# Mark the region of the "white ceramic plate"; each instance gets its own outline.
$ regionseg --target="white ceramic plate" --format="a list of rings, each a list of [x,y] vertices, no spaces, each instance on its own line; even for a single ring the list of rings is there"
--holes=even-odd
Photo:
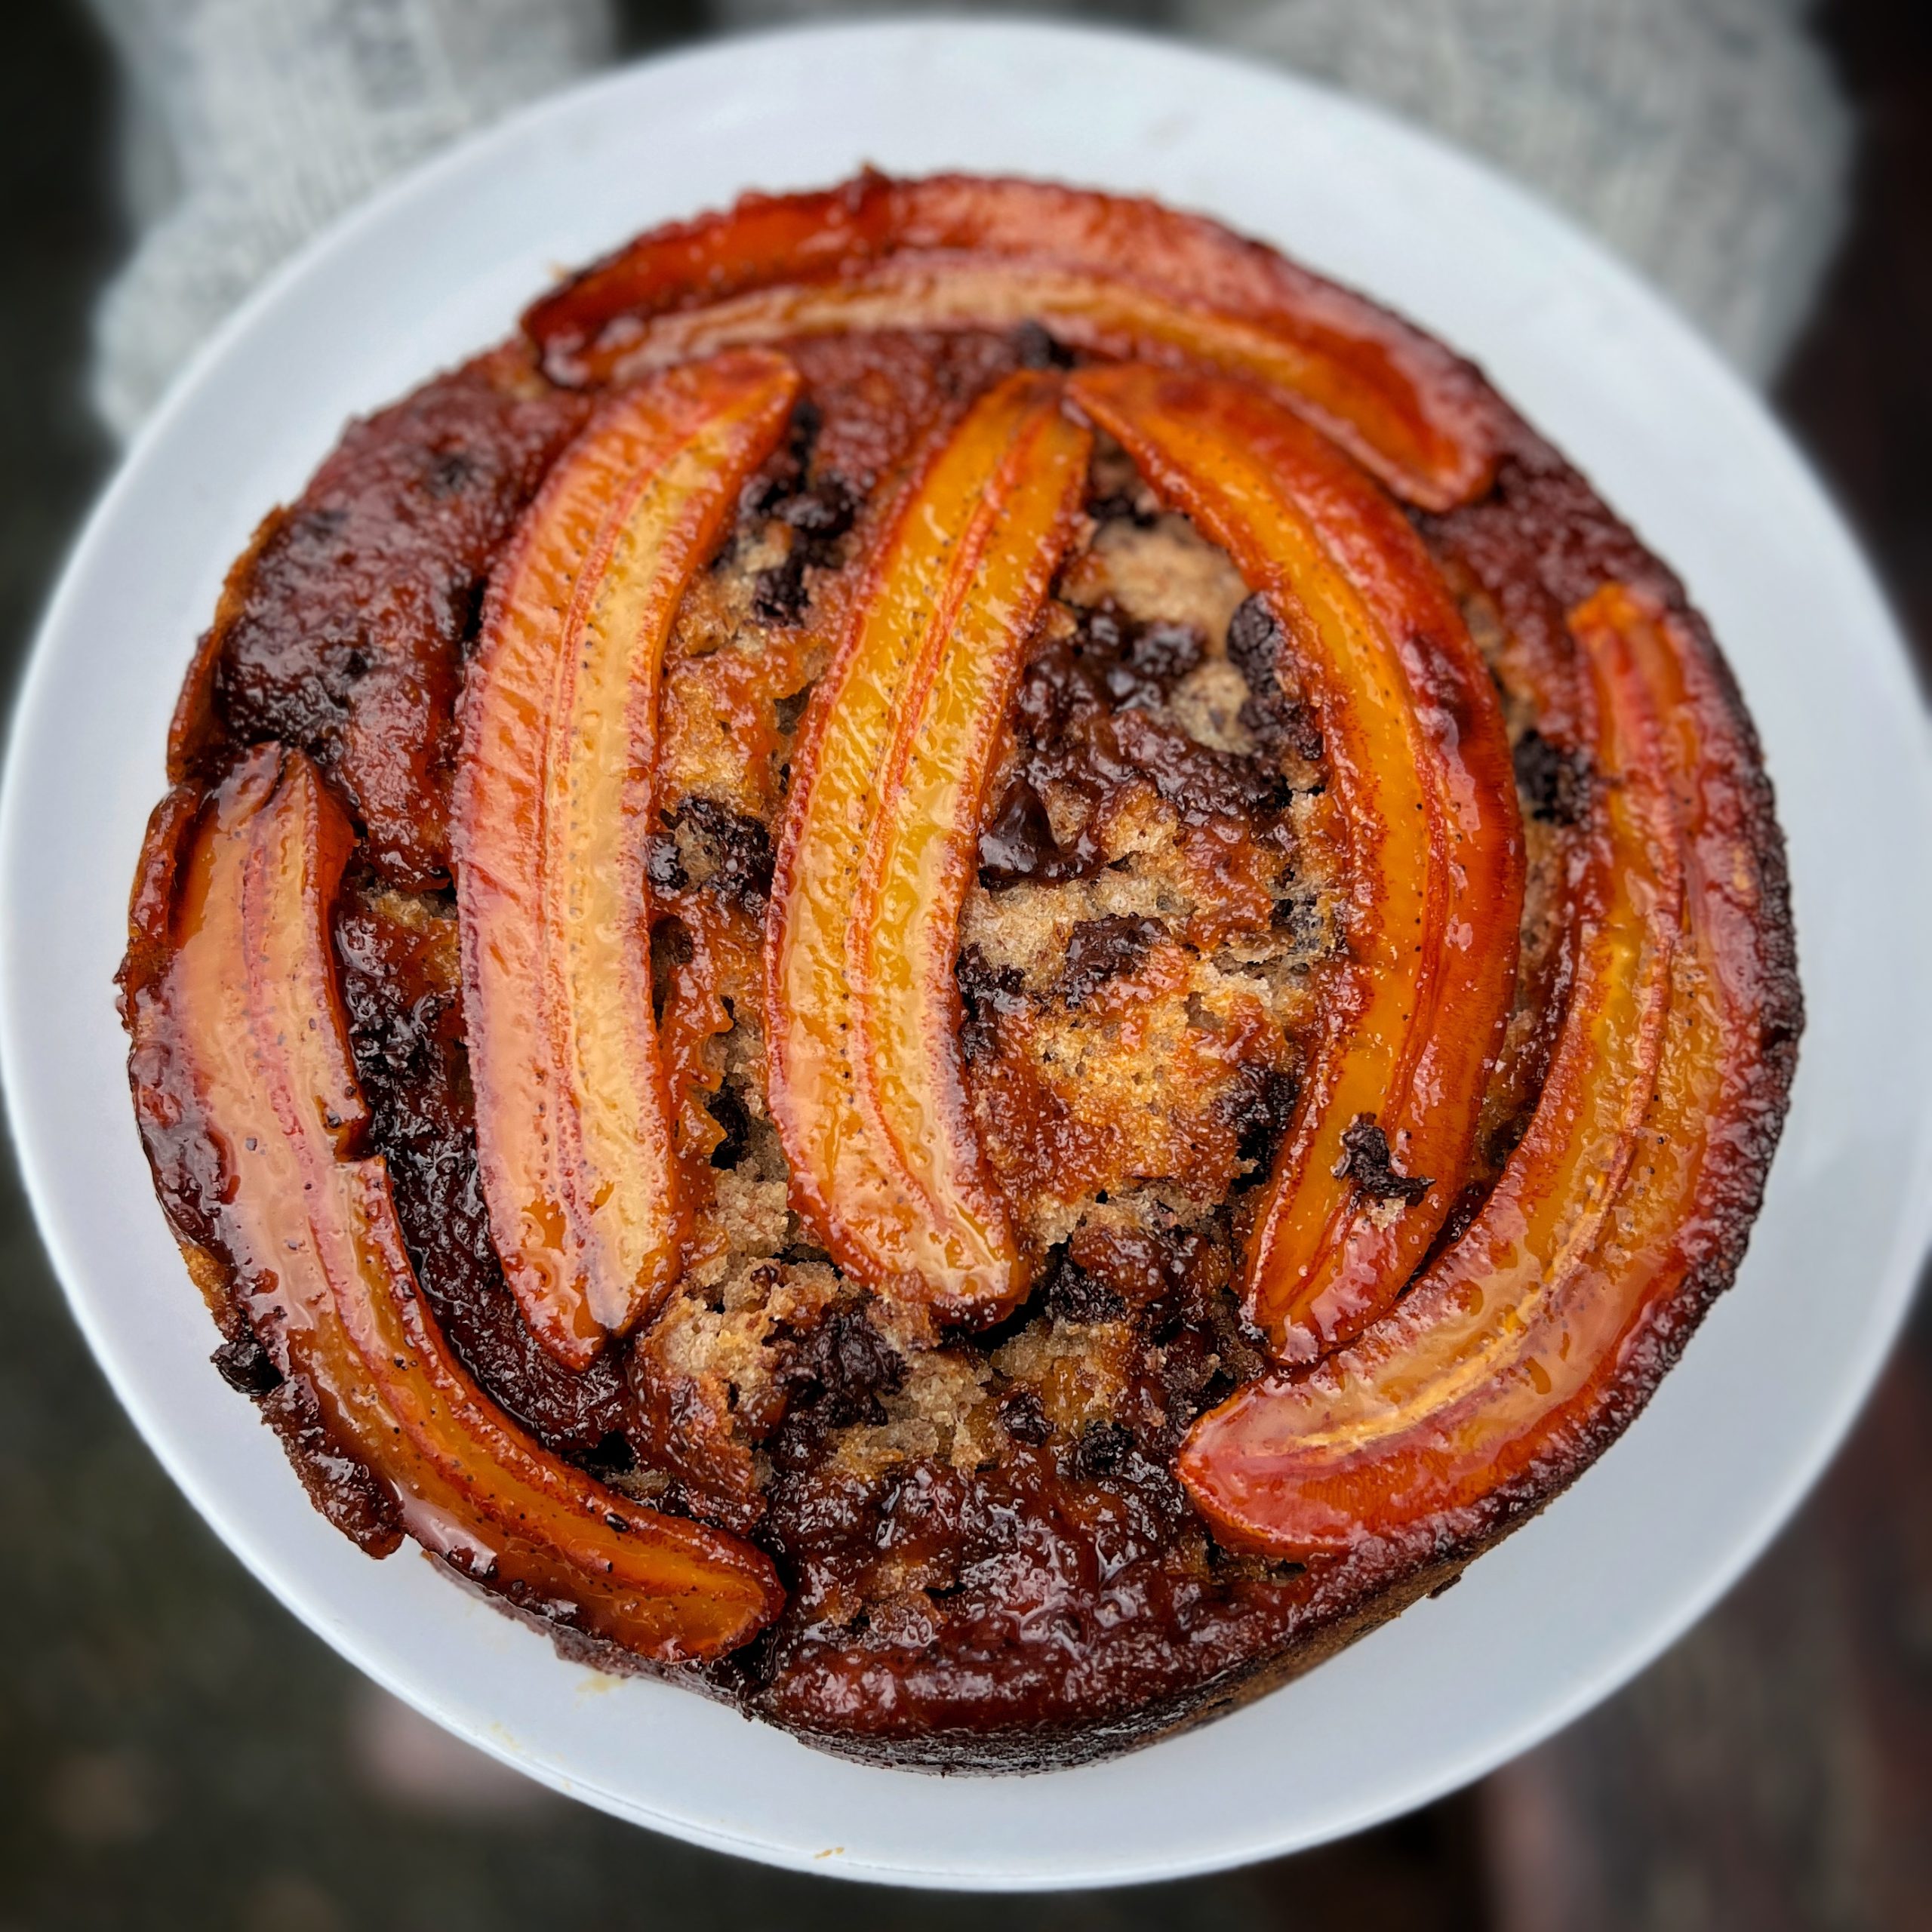
[[[264,1583],[347,1658],[451,1730],[564,1792],[694,1841],[804,1869],[934,1885],[1048,1887],[1171,1876],[1291,1850],[1402,1811],[1484,1773],[1605,1697],[1686,1629],[1760,1552],[1841,1440],[1905,1309],[1932,1211],[1932,1044],[1921,976],[1932,946],[1927,737],[1899,641],[1857,552],[1803,465],[1750,394],[1658,300],[1580,235],[1512,187],[1414,133],[1304,84],[1164,44],[1049,26],[857,26],[721,45],[635,69],[555,99],[438,161],[333,229],[226,328],[144,435],[88,528],[48,617],[16,718],[0,823],[0,1048],[26,1183],[77,1316],[122,1400],[177,1482]],[[227,565],[266,506],[297,491],[344,422],[502,334],[549,275],[654,223],[724,202],[744,189],[827,184],[869,160],[888,169],[1013,171],[1141,192],[1211,212],[1386,300],[1475,356],[1684,576],[1729,652],[1764,735],[1789,839],[1810,1023],[1789,1123],[1745,1271],[1630,1434],[1549,1512],[1431,1601],[1291,1687],[1208,1727],[1104,1766],[1027,1779],[939,1779],[849,1766],[677,1690],[587,1673],[406,1555],[371,1564],[311,1510],[273,1438],[207,1366],[214,1337],[156,1208],[132,1120],[109,986],[143,821],[160,791],[168,709]]]

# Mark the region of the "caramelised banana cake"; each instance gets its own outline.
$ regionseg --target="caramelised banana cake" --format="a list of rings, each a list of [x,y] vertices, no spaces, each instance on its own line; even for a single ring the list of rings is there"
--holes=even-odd
[[[1198,217],[1022,180],[865,177],[651,232],[537,300],[514,338],[358,423],[239,558],[186,677],[134,893],[121,989],[135,1104],[161,1201],[220,1331],[214,1365],[276,1432],[315,1508],[376,1558],[412,1542],[574,1657],[669,1676],[833,1749],[902,1764],[1019,1770],[1115,1752],[1281,1681],[1433,1590],[1564,1488],[1633,1418],[1740,1260],[1781,1124],[1801,1020],[1780,838],[1752,728],[1721,655],[1674,578],[1469,365],[1388,312]]]

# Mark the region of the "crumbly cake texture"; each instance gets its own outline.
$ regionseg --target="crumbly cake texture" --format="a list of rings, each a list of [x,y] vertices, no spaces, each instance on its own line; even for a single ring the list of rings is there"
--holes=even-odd
[[[801,399],[679,607],[664,657],[648,872],[652,993],[691,1225],[681,1280],[659,1310],[576,1371],[537,1343],[504,1281],[480,1180],[451,848],[463,685],[500,558],[546,475],[587,420],[598,392],[518,339],[349,429],[298,500],[270,514],[235,568],[183,689],[122,983],[131,1017],[160,980],[174,944],[169,855],[250,749],[272,741],[307,752],[355,835],[330,928],[353,1059],[417,1281],[452,1350],[483,1392],[549,1452],[629,1500],[744,1538],[777,1566],[784,1607],[749,1643],[665,1672],[834,1750],[909,1766],[1019,1770],[1108,1755],[1292,1676],[1432,1589],[1549,1499],[1628,1423],[1737,1267],[1777,1137],[1801,1021],[1780,840],[1753,746],[1734,777],[1751,862],[1763,1054],[1725,1183],[1680,1288],[1632,1336],[1614,1391],[1544,1461],[1427,1552],[1371,1536],[1343,1555],[1290,1561],[1219,1542],[1176,1475],[1176,1456],[1196,1420],[1272,1367],[1240,1293],[1260,1189],[1297,1105],[1346,935],[1349,851],[1317,713],[1275,654],[1276,622],[1225,552],[1157,493],[1115,441],[1097,435],[1078,529],[1030,642],[986,788],[955,962],[966,1086],[981,1149],[1035,1267],[1022,1305],[977,1331],[841,1271],[795,1208],[768,1091],[761,953],[795,744],[887,516],[925,453],[1004,377],[1104,360],[1029,320],[998,328],[858,329],[784,339]],[[1466,368],[1457,377],[1496,454],[1491,481],[1452,508],[1409,510],[1495,682],[1509,733],[1523,823],[1524,891],[1515,997],[1441,1251],[1474,1217],[1532,1117],[1574,974],[1564,920],[1594,783],[1565,615],[1614,583],[1668,613],[1741,720],[1726,668],[1678,585],[1564,461]],[[143,1107],[158,1189],[222,1332],[215,1364],[276,1429],[319,1508],[376,1554],[395,1544],[397,1520],[260,1328],[216,1207],[223,1155],[202,1122]],[[552,1602],[505,1605],[603,1668],[645,1669]],[[1398,1216],[1405,1181],[1371,1138],[1353,1147],[1356,1182]]]

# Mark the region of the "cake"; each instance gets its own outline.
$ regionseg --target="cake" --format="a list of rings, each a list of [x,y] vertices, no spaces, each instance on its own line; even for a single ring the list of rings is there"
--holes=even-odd
[[[645,235],[537,300],[513,337],[358,423],[238,559],[186,675],[134,889],[120,989],[135,1106],[161,1203],[220,1333],[213,1364],[276,1432],[315,1509],[375,1558],[409,1543],[577,1659],[667,1678],[835,1751],[903,1766],[1008,1770],[1092,1760],[1199,1720],[1306,1669],[1429,1592],[1561,1492],[1632,1421],[1739,1265],[1780,1132],[1802,1020],[1781,841],[1753,731],[1721,655],[1675,579],[1469,364],[1389,312],[1198,216],[1023,180],[866,175],[827,192],[765,197]]]

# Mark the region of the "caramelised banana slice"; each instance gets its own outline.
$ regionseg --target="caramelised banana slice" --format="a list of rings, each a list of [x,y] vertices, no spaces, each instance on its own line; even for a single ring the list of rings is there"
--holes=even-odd
[[[961,1014],[954,969],[960,910],[974,875],[981,795],[1029,634],[1072,534],[1084,486],[1091,436],[1063,414],[1057,380],[1023,371],[986,395],[931,457],[883,537],[838,654],[818,690],[794,765],[768,931],[768,1077],[771,1109],[790,1163],[794,1201],[841,1263],[875,1287],[925,1300],[951,1317],[1002,1312],[1023,1292],[1027,1277],[1008,1211],[986,1174],[965,1091],[958,1040]]]
[[[466,697],[454,838],[479,1158],[494,1235],[509,1281],[533,1332],[558,1358],[580,1368],[660,1299],[677,1277],[686,1224],[651,995],[646,863],[663,648],[688,582],[709,557],[747,478],[777,442],[798,391],[796,372],[778,356],[743,352],[660,375],[612,398],[560,461],[528,513],[493,583],[481,648]]]
[[[1265,386],[1348,450],[1405,500],[1439,509],[1479,497],[1494,473],[1495,426],[1467,368],[1396,320],[1211,223],[1146,202],[1030,182],[943,177],[901,182],[872,174],[828,193],[747,197],[730,211],[647,235],[532,306],[525,324],[558,380],[589,382],[732,346],[870,329],[1001,329],[1032,322],[1067,345],[1106,355],[1217,368]]]
[[[1310,1361],[1358,1331],[1392,1303],[1441,1228],[1467,1168],[1484,1080],[1500,1044],[1513,991],[1523,891],[1522,830],[1506,741],[1493,686],[1435,568],[1400,512],[1350,463],[1279,405],[1238,384],[1130,365],[1083,372],[1069,384],[1072,398],[1124,445],[1155,487],[1223,546],[1273,611],[1279,643],[1315,709],[1351,850],[1346,954],[1329,990],[1327,1021],[1256,1223],[1247,1262],[1246,1309],[1282,1361]]]
[[[181,1119],[195,1120],[220,1167],[199,1193],[195,1256],[232,1273],[229,1287],[282,1378],[300,1383],[306,1413],[334,1454],[304,1457],[308,1479],[349,1485],[351,1457],[411,1537],[458,1572],[518,1606],[660,1662],[710,1657],[740,1644],[777,1613],[783,1596],[768,1558],[728,1534],[640,1506],[546,1451],[480,1392],[448,1349],[416,1281],[394,1208],[386,1162],[361,1152],[369,1121],[351,1056],[331,939],[330,912],[355,836],[306,757],[270,743],[251,751],[192,823],[158,826],[149,910],[165,895],[174,948],[164,971],[132,1001],[135,1097],[152,1147]]]
[[[1472,1224],[1379,1326],[1303,1380],[1260,1380],[1197,1423],[1180,1460],[1181,1478],[1224,1540],[1280,1555],[1343,1552],[1373,1540],[1388,1561],[1476,1546],[1596,1454],[1629,1419],[1606,1393],[1633,1356],[1681,1343],[1685,1287],[1727,1226],[1755,1209],[1752,1122],[1767,1066],[1752,990],[1761,974],[1741,730],[1703,654],[1686,644],[1675,620],[1623,586],[1598,591],[1570,618],[1595,704],[1596,740],[1586,869],[1571,898],[1576,973],[1547,1080],[1526,1134]]]

